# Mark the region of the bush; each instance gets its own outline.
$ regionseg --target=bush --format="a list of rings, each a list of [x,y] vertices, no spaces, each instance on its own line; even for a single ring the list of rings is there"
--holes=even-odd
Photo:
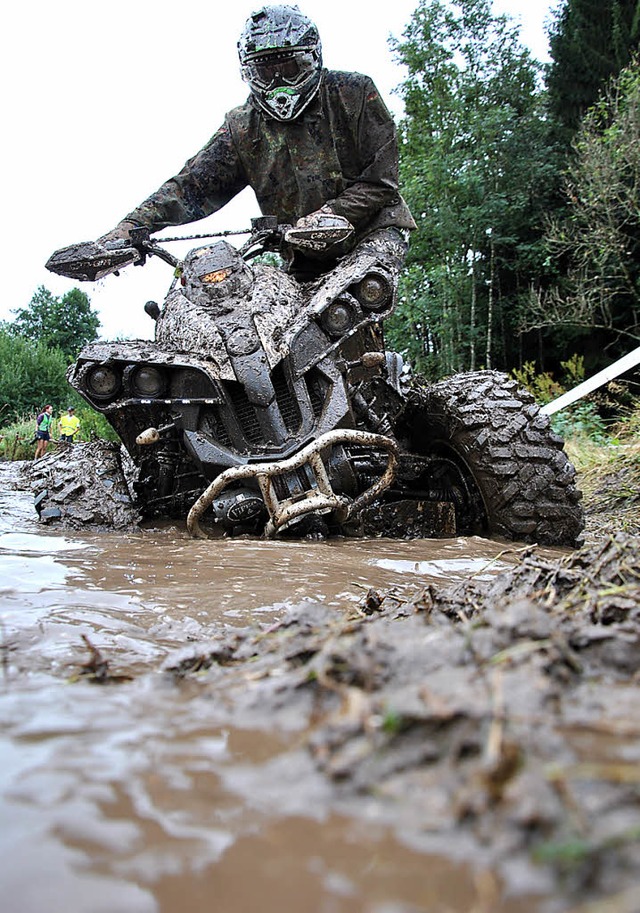
[[[563,370],[562,381],[557,381],[550,372],[537,373],[535,362],[526,362],[521,369],[515,369],[511,372],[514,378],[531,393],[538,402],[542,404],[548,403],[555,399],[584,380],[585,373],[584,366],[584,358],[578,355],[574,355],[560,364]]]
[[[76,415],[78,416],[80,423],[79,439],[89,441],[97,439],[112,441],[119,441],[118,436],[102,414],[84,404],[81,408],[76,407]]]
[[[595,443],[603,444],[607,442],[608,438],[607,426],[603,418],[599,415],[596,405],[587,401],[581,401],[552,416],[551,423],[554,431],[566,439],[570,437],[586,437]]]
[[[74,407],[81,425],[77,440],[86,441],[97,439],[117,441],[117,436],[102,414],[95,411],[71,389],[66,378],[67,358],[60,349],[48,347],[44,342],[35,343],[8,331],[0,326],[0,400],[3,404],[0,408],[0,458],[13,460],[33,458],[34,447],[31,443],[34,436],[37,414],[49,402],[54,408],[53,438],[59,437],[58,424],[60,416],[70,405]]]
[[[0,460],[25,460],[34,458],[35,444],[32,440],[35,436],[35,418],[22,418],[0,429]]]
[[[44,343],[33,343],[0,329],[0,401],[4,404],[1,411],[0,421],[18,421],[22,417],[42,408],[47,403],[58,404],[67,400],[69,388],[66,378],[67,360],[61,350],[48,348]]]
[[[544,404],[548,403],[555,399],[563,393],[566,392],[564,387],[554,379],[552,373],[546,372],[539,374],[536,371],[536,367],[534,362],[526,362],[521,369],[513,369],[511,373],[514,378],[533,395],[537,402]]]
[[[562,382],[556,381],[550,372],[537,373],[533,362],[526,362],[521,369],[511,371],[514,378],[528,390],[540,404],[544,405],[559,397],[569,389],[572,389],[584,380],[584,357],[575,355],[560,364],[563,370]],[[582,400],[552,416],[551,421],[554,431],[565,438],[574,437],[588,438],[595,443],[607,443],[607,424],[602,417],[596,404],[589,400]]]

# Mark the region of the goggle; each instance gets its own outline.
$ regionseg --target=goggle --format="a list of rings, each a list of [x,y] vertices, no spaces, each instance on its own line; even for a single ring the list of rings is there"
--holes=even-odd
[[[317,70],[317,59],[313,51],[299,51],[293,53],[289,52],[274,54],[255,59],[247,62],[243,69],[245,77],[249,82],[265,89],[284,84],[297,85],[305,81],[305,79]]]

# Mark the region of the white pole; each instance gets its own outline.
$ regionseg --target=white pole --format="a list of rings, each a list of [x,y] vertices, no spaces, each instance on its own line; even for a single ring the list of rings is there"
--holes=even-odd
[[[589,393],[594,391],[604,384],[640,364],[640,346],[592,377],[551,402],[541,407],[541,412],[548,415],[552,415],[574,403]]]

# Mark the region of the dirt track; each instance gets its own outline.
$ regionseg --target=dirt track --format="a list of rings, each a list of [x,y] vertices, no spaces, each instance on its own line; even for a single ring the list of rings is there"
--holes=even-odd
[[[293,612],[272,630],[250,630],[190,649],[166,662],[165,671],[179,683],[197,673],[201,688],[211,689],[236,723],[305,731],[305,749],[333,786],[333,804],[359,814],[373,795],[392,823],[424,849],[450,854],[452,846],[475,862],[491,863],[512,888],[557,896],[550,909],[565,909],[568,902],[631,888],[640,872],[640,736],[640,562],[634,540],[619,535],[557,561],[542,560],[532,549],[516,570],[482,583],[470,581],[440,590],[419,588],[408,603],[371,591],[356,614],[341,616],[317,607]],[[560,889],[566,903],[558,907]]]

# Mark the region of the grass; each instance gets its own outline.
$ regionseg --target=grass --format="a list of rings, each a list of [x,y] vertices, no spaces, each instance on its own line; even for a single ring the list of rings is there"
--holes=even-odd
[[[35,418],[23,418],[0,429],[0,460],[24,460],[33,458],[36,444],[32,442],[35,435]]]
[[[565,449],[578,474],[578,484],[583,493],[590,524],[597,526],[605,524],[613,531],[620,530],[635,534],[640,533],[640,408],[636,408],[626,421],[610,428],[607,438],[603,441],[579,433],[567,436]]]
[[[33,458],[35,450],[35,444],[33,440],[35,436],[36,419],[35,415],[20,418],[0,428],[0,460],[28,460]],[[76,408],[76,413],[80,421],[80,431],[76,438],[77,441],[87,441],[99,439],[116,441],[117,437],[114,431],[101,414],[90,408],[81,406]],[[54,411],[53,437],[58,438],[58,422],[60,415],[59,411]],[[51,440],[50,449],[55,445],[55,441]]]

